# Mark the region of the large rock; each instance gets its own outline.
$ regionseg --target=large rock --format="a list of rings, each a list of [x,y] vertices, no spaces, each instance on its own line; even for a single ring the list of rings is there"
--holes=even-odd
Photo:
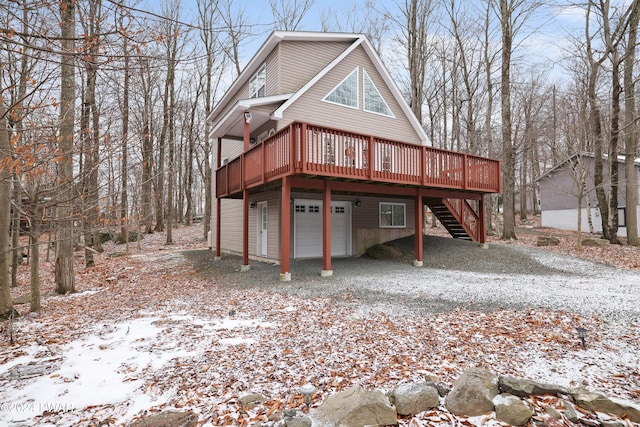
[[[580,416],[578,412],[575,408],[573,404],[568,401],[564,400],[563,399],[563,404],[565,407],[564,416],[571,422],[576,423],[580,420]]]
[[[391,245],[377,244],[370,247],[366,250],[366,254],[371,257],[375,259],[379,259],[384,260],[397,258],[402,256],[402,252],[397,248]]]
[[[196,427],[198,423],[198,417],[193,411],[181,412],[168,411],[166,412],[156,414],[141,418],[128,425],[128,427]]]
[[[328,425],[336,426],[354,427],[368,425],[397,425],[397,419],[396,411],[387,398],[381,391],[367,391],[358,386],[354,386],[342,392],[337,393],[328,397],[314,412],[314,417]]]
[[[12,380],[17,379],[22,380],[51,374],[53,372],[58,369],[61,363],[62,359],[58,358],[54,358],[38,361],[34,361],[24,364],[15,365],[8,369],[7,372],[0,376],[1,379],[7,379]]]
[[[516,396],[523,397],[534,395],[548,395],[569,394],[569,390],[566,388],[561,386],[550,384],[541,383],[531,380],[507,376],[499,376],[499,387],[501,392],[511,394]]]
[[[445,405],[448,410],[455,415],[478,416],[494,410],[494,405],[492,401],[499,393],[498,380],[498,376],[487,370],[479,368],[471,368],[463,373],[455,383],[452,390],[447,396],[445,400]]]
[[[526,424],[534,413],[531,410],[519,397],[509,394],[500,394],[493,399],[493,403],[495,406],[496,418],[501,421],[511,425],[517,426]]]
[[[537,239],[537,246],[558,246],[560,243],[560,239],[556,237],[548,236],[539,236]]]
[[[247,395],[241,396],[238,400],[242,407],[246,409],[250,410],[254,408],[259,404],[264,402],[268,399],[260,394],[252,393]]]
[[[605,239],[591,238],[587,238],[582,240],[582,244],[583,246],[596,247],[602,247],[610,245],[610,241]]]
[[[312,426],[312,422],[309,418],[302,416],[296,416],[294,417],[285,417],[284,419],[285,427],[310,427]]]
[[[572,390],[571,394],[577,404],[581,407],[590,411],[607,413],[616,415],[621,417],[625,415],[630,420],[636,423],[640,423],[640,405],[634,402],[608,397],[602,394],[582,389]]]
[[[430,409],[439,406],[440,402],[438,390],[424,382],[419,383],[408,383],[399,385],[388,393],[389,400],[396,408],[398,415],[413,415]]]

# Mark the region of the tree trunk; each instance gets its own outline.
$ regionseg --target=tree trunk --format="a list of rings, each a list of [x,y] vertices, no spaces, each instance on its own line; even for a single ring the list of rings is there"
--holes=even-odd
[[[614,47],[612,54],[612,98],[611,103],[610,134],[609,149],[608,153],[610,177],[609,216],[609,239],[612,244],[619,244],[618,233],[619,226],[618,209],[619,171],[618,154],[619,128],[621,87],[620,80],[620,61],[617,47]]]
[[[91,207],[90,194],[91,190],[90,177],[91,171],[94,167],[92,163],[93,157],[91,154],[92,147],[91,136],[90,117],[91,105],[89,90],[91,77],[90,67],[87,67],[87,79],[84,92],[82,95],[82,106],[80,122],[83,151],[80,163],[82,164],[80,172],[82,179],[82,196],[81,201],[82,223],[84,241],[85,263],[85,267],[92,267],[95,265],[93,257],[93,253],[90,249],[91,245],[91,227],[90,213]]]
[[[19,243],[20,226],[22,199],[22,193],[19,186],[18,177],[14,174],[12,177],[14,182],[13,189],[13,205],[11,223],[11,287],[17,287],[17,273],[18,269],[20,252]]]
[[[624,64],[625,119],[625,131],[624,135],[625,149],[625,188],[626,210],[627,244],[636,246],[640,244],[638,233],[637,209],[638,201],[638,190],[637,173],[635,162],[637,155],[637,126],[635,122],[636,109],[635,102],[635,95],[634,68],[638,26],[640,17],[640,1],[637,0],[633,3],[629,20],[628,41],[625,55]]]
[[[39,252],[40,224],[42,213],[42,208],[37,199],[37,192],[35,197],[32,198],[32,203],[33,217],[31,222],[30,239],[31,252],[30,261],[30,287],[31,291],[30,300],[30,312],[35,312],[40,311],[41,307],[40,282],[39,273],[39,259],[40,261]]]
[[[487,150],[487,154],[490,158],[494,156],[493,137],[492,127],[493,91],[492,68],[493,60],[489,52],[490,44],[490,16],[491,6],[489,1],[486,6],[485,15],[484,38],[484,51],[483,49],[486,82],[487,86],[487,102],[485,118],[485,126]],[[495,234],[495,230],[493,226],[493,217],[495,197],[492,193],[486,197],[486,217],[485,226],[488,234],[491,235]]]
[[[25,1],[22,6],[22,32],[25,34],[22,38],[24,45],[22,52],[20,63],[20,69],[19,84],[17,98],[17,102],[13,109],[18,114],[14,114],[15,119],[14,128],[16,141],[23,142],[23,121],[25,114],[24,103],[29,83],[29,78],[32,68],[29,62],[30,55],[29,48],[31,42],[27,35],[30,31],[29,12],[30,8],[29,3]],[[12,258],[11,287],[17,286],[18,259],[20,254],[19,243],[21,211],[22,203],[22,189],[20,185],[18,174],[14,174],[14,207],[12,223]]]
[[[515,184],[515,151],[512,142],[510,88],[510,71],[512,47],[511,9],[508,0],[500,0],[500,4],[502,39],[501,95],[502,140],[503,156],[502,173],[503,219],[503,228],[501,239],[505,240],[516,239],[515,228],[515,200],[514,196]]]
[[[590,110],[589,119],[589,125],[593,140],[594,164],[594,185],[600,213],[603,237],[608,240],[609,234],[608,219],[609,215],[608,206],[608,201],[604,187],[603,158],[603,145],[602,116],[597,97],[596,88],[598,73],[603,59],[596,61],[593,56],[593,51],[591,47],[591,37],[589,33],[589,24],[591,16],[591,8],[592,4],[590,0],[588,5],[586,17],[586,35],[587,43],[586,47],[589,60],[589,75],[587,89]]]
[[[121,198],[120,221],[120,232],[122,239],[125,243],[127,253],[129,249],[129,243],[128,222],[129,218],[128,207],[128,149],[129,127],[129,86],[130,82],[129,63],[128,38],[125,34],[123,38],[124,71],[123,84],[122,117],[121,173]],[[120,27],[124,29],[124,17],[120,18]]]
[[[142,178],[141,211],[142,221],[145,227],[145,234],[152,233],[152,210],[153,162],[153,140],[151,132],[152,105],[151,96],[152,77],[148,60],[143,60],[141,66],[142,70],[141,74],[141,78],[143,86],[143,91],[142,134]]]
[[[8,126],[6,118],[6,111],[3,102],[0,102],[0,194],[5,196],[0,198],[0,319],[12,318],[15,312],[10,291],[9,268],[9,236],[11,204],[11,198],[6,196],[11,194],[11,181],[12,177],[8,166],[12,158]]]
[[[73,151],[75,114],[74,110],[75,96],[75,69],[74,65],[75,35],[75,0],[61,0],[60,5],[62,48],[61,53],[60,125],[59,148],[61,159],[58,164],[58,175],[59,187],[57,201],[57,223],[58,227],[57,238],[57,251],[55,263],[55,274],[56,292],[60,294],[75,292],[75,286],[73,260],[73,211],[72,207],[73,197]]]

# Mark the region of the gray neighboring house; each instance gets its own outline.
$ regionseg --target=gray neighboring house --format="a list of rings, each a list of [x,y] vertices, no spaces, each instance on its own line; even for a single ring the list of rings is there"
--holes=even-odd
[[[578,153],[574,155],[547,171],[537,180],[540,190],[540,200],[542,219],[541,226],[569,230],[577,230],[578,204]],[[585,190],[581,208],[582,214],[581,232],[590,232],[588,217],[590,212],[594,233],[602,233],[602,220],[595,191],[594,176],[594,155],[589,153],[581,153],[585,180]],[[618,156],[619,170],[619,187],[618,192],[619,214],[619,225],[618,236],[626,237],[626,222],[625,179],[624,156]],[[636,173],[640,185],[640,159],[636,159]],[[610,187],[609,178],[606,172],[604,187],[608,193]],[[609,161],[605,158],[602,163],[605,171],[609,169]],[[640,208],[638,218],[640,223]]]
[[[249,268],[249,258],[280,263],[282,280],[291,280],[290,259],[322,258],[322,275],[332,275],[331,257],[358,256],[374,244],[415,234],[415,265],[423,265],[422,232],[424,206],[429,206],[453,236],[483,243],[486,239],[483,195],[500,191],[500,161],[431,147],[427,136],[369,41],[361,34],[298,32],[277,31],[272,33],[211,112],[209,119],[214,154],[213,199],[210,245],[219,258],[223,253],[242,254],[241,270]]]

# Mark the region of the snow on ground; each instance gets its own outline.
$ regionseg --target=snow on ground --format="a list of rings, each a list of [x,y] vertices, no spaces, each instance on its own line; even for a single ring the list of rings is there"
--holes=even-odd
[[[160,372],[169,361],[196,358],[202,355],[202,349],[185,350],[170,340],[163,340],[161,334],[166,331],[165,326],[187,323],[200,326],[210,334],[219,331],[248,334],[255,328],[272,328],[273,324],[247,319],[224,318],[211,322],[185,315],[158,315],[148,312],[143,317],[110,325],[105,324],[95,328],[87,337],[69,343],[56,350],[57,357],[41,360],[37,354],[48,351],[47,347],[37,344],[21,348],[26,354],[0,366],[0,377],[5,384],[12,384],[0,390],[0,426],[36,424],[35,418],[45,413],[63,413],[62,417],[56,420],[55,425],[77,424],[78,411],[84,408],[119,407],[109,415],[117,422],[126,422],[139,412],[167,403],[167,396],[144,392],[145,376],[150,372]],[[46,366],[46,361],[61,362],[43,375],[25,375],[29,378],[13,378],[18,371],[25,372],[23,368]],[[218,339],[219,344],[223,347],[253,343],[254,339],[238,336]]]
[[[541,275],[463,272],[394,264],[385,278],[373,271],[341,275],[311,283],[290,283],[291,292],[275,292],[269,288],[229,286],[215,278],[202,278],[174,251],[156,250],[145,248],[147,255],[104,259],[100,269],[78,271],[79,294],[45,298],[42,313],[26,315],[12,323],[15,346],[3,342],[0,351],[0,426],[125,424],[142,415],[168,409],[194,410],[203,425],[241,425],[261,420],[268,426],[282,425],[267,417],[289,408],[304,408],[297,388],[309,382],[319,390],[312,405],[317,406],[327,396],[356,384],[385,391],[402,382],[418,381],[434,373],[450,386],[463,371],[476,365],[504,375],[514,375],[571,387],[583,386],[636,402],[640,397],[640,274],[552,254],[535,252],[538,261],[554,268],[556,273]],[[498,425],[487,417],[468,419],[452,416],[442,408],[400,420],[401,425],[473,424]],[[403,307],[403,301],[421,301],[427,306],[435,300],[447,300],[449,310],[418,315]],[[238,404],[239,396],[256,392],[268,398],[263,406],[247,411]],[[583,349],[575,331],[578,325],[587,329],[587,349]],[[304,293],[314,285],[323,288],[328,296]],[[366,293],[382,298],[379,305],[368,302]]]

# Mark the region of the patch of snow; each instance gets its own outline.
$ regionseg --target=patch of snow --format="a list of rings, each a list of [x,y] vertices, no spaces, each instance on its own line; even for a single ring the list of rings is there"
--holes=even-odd
[[[228,318],[224,318],[219,321],[214,322],[207,327],[216,330],[230,329],[249,328],[270,328],[275,327],[275,324],[267,322],[261,322],[254,319],[244,319]]]
[[[495,405],[508,405],[516,401],[520,400],[517,396],[498,394],[492,399],[492,403]]]
[[[252,344],[256,341],[255,340],[250,338],[244,338],[239,337],[235,338],[228,338],[220,339],[219,342],[220,344],[232,346],[236,345],[247,344]]]
[[[171,359],[189,356],[188,352],[178,350],[169,352],[154,352],[147,350],[162,330],[152,324],[159,319],[145,317],[117,325],[106,334],[94,334],[83,340],[73,342],[60,350],[65,358],[58,370],[47,376],[17,381],[14,387],[5,388],[0,394],[0,401],[6,402],[0,414],[0,425],[9,425],[23,422],[41,414],[45,411],[65,411],[110,403],[114,404],[134,397],[133,406],[140,406],[135,399],[145,395],[135,393],[143,385],[142,373],[145,368],[158,369]],[[144,396],[141,402],[149,398]]]
[[[0,426],[35,425],[34,418],[46,412],[60,412],[58,423],[73,424],[84,408],[112,405],[115,418],[122,420],[129,420],[141,412],[169,402],[172,393],[158,394],[153,390],[144,389],[146,379],[166,368],[170,361],[202,357],[203,349],[188,351],[173,339],[171,330],[179,334],[183,330],[175,326],[196,326],[196,331],[210,330],[221,331],[240,329],[273,328],[275,324],[252,319],[227,318],[207,320],[183,313],[153,313],[145,312],[143,317],[113,325],[103,325],[97,328],[85,339],[74,341],[57,349],[56,353],[63,356],[60,366],[48,375],[18,380],[7,380],[0,394],[0,402],[4,402],[0,412]],[[21,348],[26,354],[0,366],[0,376],[16,365],[32,363],[39,364],[46,361],[37,355],[45,353],[46,346],[32,344]],[[255,342],[254,338],[226,337],[216,340],[223,346],[249,345]]]

